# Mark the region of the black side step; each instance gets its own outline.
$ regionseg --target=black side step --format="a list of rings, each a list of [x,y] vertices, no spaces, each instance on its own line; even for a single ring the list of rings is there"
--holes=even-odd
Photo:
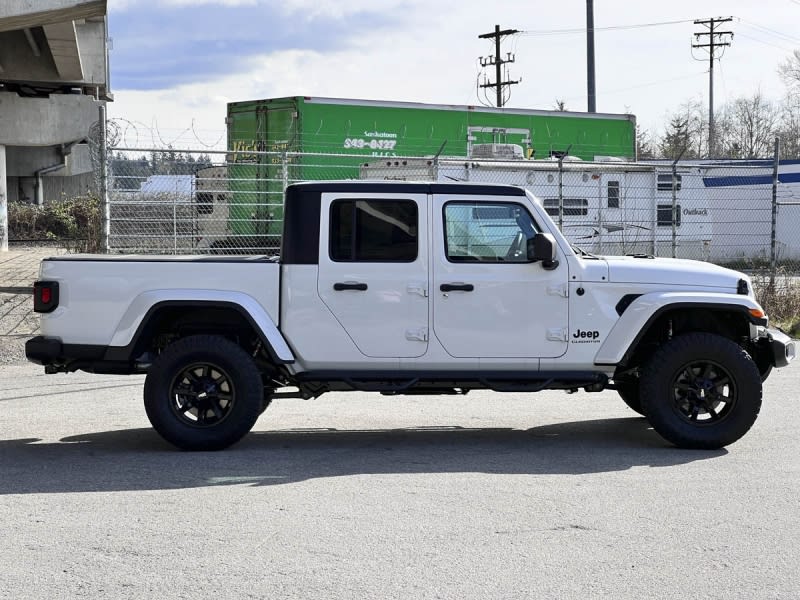
[[[488,389],[500,392],[534,392],[546,389],[572,389],[590,386],[606,386],[608,379],[604,374],[590,371],[489,371],[485,372],[443,371],[411,371],[407,372],[389,371],[308,371],[296,375],[293,380],[298,384],[343,384],[343,388],[361,391],[374,391],[386,394],[419,393],[454,393],[454,390]]]
[[[347,378],[341,379],[355,390],[362,391],[374,391],[384,393],[400,393],[410,389],[420,382],[418,378],[412,378],[407,380],[391,381],[375,381]]]

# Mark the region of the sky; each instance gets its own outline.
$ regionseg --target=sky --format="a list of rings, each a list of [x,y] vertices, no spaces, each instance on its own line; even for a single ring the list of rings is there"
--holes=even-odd
[[[483,71],[478,58],[495,54],[494,43],[477,36],[494,31],[495,25],[521,32],[503,38],[502,53],[512,52],[516,61],[508,66],[508,78],[521,81],[511,87],[506,107],[551,110],[562,100],[567,110],[586,111],[586,0],[537,1],[529,0],[162,0],[108,0],[111,88],[115,98],[107,112],[119,124],[120,145],[129,147],[224,148],[227,102],[290,96],[310,96],[468,105],[488,104],[477,84],[486,75],[494,82],[494,69]],[[708,30],[693,20],[723,17],[734,17],[718,29],[734,32],[731,44],[714,64],[714,106],[760,91],[768,98],[780,102],[787,92],[776,70],[800,45],[800,0],[671,0],[667,2],[596,0],[594,4],[597,112],[635,114],[640,127],[657,134],[680,105],[691,99],[708,105],[708,53],[692,47],[695,33]],[[489,89],[489,104],[494,105],[494,91]]]

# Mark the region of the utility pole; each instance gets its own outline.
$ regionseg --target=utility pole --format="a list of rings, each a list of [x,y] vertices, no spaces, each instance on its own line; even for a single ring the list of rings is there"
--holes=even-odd
[[[505,60],[501,56],[501,40],[502,36],[515,34],[520,31],[513,29],[500,30],[500,26],[496,24],[494,32],[478,35],[479,39],[489,39],[494,38],[495,42],[495,55],[487,57],[480,57],[480,63],[483,68],[493,65],[496,67],[496,81],[493,83],[484,78],[484,83],[479,86],[482,88],[496,87],[496,106],[499,108],[503,106],[503,95],[504,87],[519,83],[520,80],[513,81],[509,80],[503,81],[502,76],[502,65],[515,62],[515,56],[508,52]]]
[[[587,81],[588,113],[596,113],[595,70],[594,33],[593,0],[586,0],[587,22]]]
[[[721,24],[732,21],[732,17],[725,18],[714,18],[699,20],[695,20],[693,24],[705,26],[708,30],[694,34],[696,42],[699,41],[707,36],[707,43],[698,43],[692,44],[692,48],[701,48],[706,49],[709,54],[709,114],[708,151],[709,157],[713,157],[715,150],[714,145],[715,141],[714,132],[714,107],[713,84],[713,67],[717,49],[732,45],[729,40],[734,36],[733,31],[717,31],[715,28]]]

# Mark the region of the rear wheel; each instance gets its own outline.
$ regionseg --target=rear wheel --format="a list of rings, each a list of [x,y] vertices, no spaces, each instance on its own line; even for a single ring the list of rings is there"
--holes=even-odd
[[[716,449],[737,441],[751,428],[760,411],[762,392],[761,379],[758,369],[748,354],[732,341],[717,335],[706,333],[693,333],[676,337],[659,348],[642,371],[641,398],[643,410],[654,429],[667,440],[682,448]]]
[[[178,340],[164,350],[149,369],[144,388],[145,409],[150,422],[159,434],[177,447],[188,450],[217,450],[225,448],[238,441],[250,431],[265,406],[261,376],[250,355],[233,342],[220,336],[198,335]]]

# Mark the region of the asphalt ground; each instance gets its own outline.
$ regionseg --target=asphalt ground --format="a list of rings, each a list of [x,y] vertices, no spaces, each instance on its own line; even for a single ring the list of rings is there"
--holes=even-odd
[[[798,423],[798,366],[776,371],[766,384],[764,409],[754,429],[738,443],[716,453],[684,451],[670,447],[612,393],[567,395],[561,392],[514,394],[472,393],[465,397],[388,398],[365,394],[333,394],[312,402],[274,402],[245,441],[222,453],[175,452],[150,429],[141,404],[142,377],[43,374],[41,368],[21,362],[23,341],[38,331],[25,288],[33,284],[40,259],[64,250],[22,247],[0,255],[0,367],[0,598],[214,598],[523,598],[800,598]]]
[[[687,451],[670,447],[613,393],[471,394],[464,397],[386,397],[361,393],[331,394],[314,401],[276,400],[242,443],[220,453],[190,453],[173,450],[150,429],[141,402],[142,376],[44,375],[40,367],[20,364],[0,367],[0,598],[636,598],[800,598],[800,514],[799,367],[776,370],[766,383],[764,405],[757,424],[742,440],[720,451]]]

